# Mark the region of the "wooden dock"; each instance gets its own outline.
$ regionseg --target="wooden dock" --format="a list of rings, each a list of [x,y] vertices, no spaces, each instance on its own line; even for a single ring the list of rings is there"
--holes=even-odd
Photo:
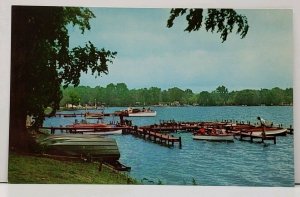
[[[152,142],[161,144],[169,147],[174,146],[176,142],[177,143],[179,144],[179,148],[182,148],[182,142],[181,137],[174,137],[170,135],[160,133],[154,130],[139,129],[138,127],[122,126],[118,126],[114,127],[83,127],[40,127],[40,129],[45,129],[50,130],[50,134],[55,134],[55,131],[59,131],[62,133],[83,134],[87,132],[92,133],[98,133],[102,132],[103,133],[108,132],[114,130],[122,130],[122,134],[131,134],[134,136],[142,138],[142,139],[152,141]]]
[[[84,117],[89,114],[85,113],[56,113],[55,115],[51,116],[50,116],[49,115],[45,117],[62,117],[68,118],[75,117]],[[112,113],[106,113],[100,114],[99,112],[99,117],[100,115],[107,116],[118,116],[118,114]]]
[[[240,132],[240,136],[239,140],[248,140],[244,138],[249,138],[247,139],[251,142],[254,142],[254,139],[261,139],[261,143],[264,143],[264,141],[273,141],[275,145],[276,143],[276,136],[265,136],[254,134],[250,132],[251,133],[247,132]]]
[[[71,127],[53,127],[49,126],[51,127],[40,127],[40,129],[45,129],[50,130],[51,135],[52,134],[55,134],[56,129],[62,133],[68,133],[79,134],[83,134],[86,132],[90,132],[95,133],[100,132],[104,132],[116,130],[127,130],[133,128],[131,127],[125,126],[107,127]]]
[[[132,135],[143,139],[146,140],[152,141],[152,142],[167,146],[167,147],[174,146],[175,143],[178,143],[180,150],[182,147],[182,142],[181,137],[174,137],[170,135],[164,134],[161,133],[154,130],[144,129],[140,129],[136,127],[133,129],[128,129],[124,132],[127,134],[132,134]]]

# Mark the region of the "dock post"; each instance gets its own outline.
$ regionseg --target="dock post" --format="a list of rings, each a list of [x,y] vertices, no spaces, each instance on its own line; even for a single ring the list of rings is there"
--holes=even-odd
[[[181,149],[182,148],[182,144],[181,135],[179,138],[179,148]]]
[[[276,136],[274,136],[274,144],[276,144]]]
[[[103,162],[101,160],[99,163],[98,170],[99,172],[102,171],[102,166]]]
[[[290,126],[289,130],[289,134],[293,135],[291,134],[293,134],[293,129],[291,124]]]
[[[54,128],[51,127],[51,134],[54,134],[55,132]]]
[[[149,129],[148,131],[147,129],[148,139],[149,140],[151,141],[151,137]]]

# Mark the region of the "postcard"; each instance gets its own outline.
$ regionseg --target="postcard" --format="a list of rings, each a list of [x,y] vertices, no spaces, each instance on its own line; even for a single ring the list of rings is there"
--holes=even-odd
[[[170,8],[131,8],[22,6],[12,5],[10,114],[8,183],[83,184],[104,184],[226,186],[245,186],[290,187],[294,186],[293,85],[293,13],[291,9],[236,9]]]

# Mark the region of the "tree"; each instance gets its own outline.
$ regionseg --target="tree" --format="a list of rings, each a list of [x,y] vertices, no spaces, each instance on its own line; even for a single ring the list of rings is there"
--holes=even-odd
[[[177,8],[175,9],[171,9],[169,18],[167,22],[167,27],[170,28],[174,25],[174,20],[178,17],[187,14],[186,18],[188,25],[185,30],[189,32],[198,31],[202,27],[204,22],[205,27],[206,31],[210,31],[213,33],[216,29],[216,32],[221,34],[220,37],[222,40],[222,42],[226,41],[228,34],[232,32],[236,24],[237,26],[236,34],[240,34],[241,38],[245,37],[248,31],[249,27],[248,22],[246,16],[238,14],[235,10],[231,9],[207,9],[207,15],[203,22],[204,13],[203,9],[189,9]]]
[[[53,109],[51,115],[59,108],[59,102],[62,96],[61,89],[61,84],[66,87],[71,84],[77,86],[80,82],[79,78],[82,71],[86,72],[90,69],[93,74],[108,74],[108,66],[117,53],[103,49],[99,49],[90,42],[86,43],[83,47],[79,46],[69,50],[69,44],[68,25],[76,26],[80,29],[82,34],[90,28],[89,19],[96,17],[88,8],[55,7],[12,6],[12,13],[11,55],[11,81],[10,126],[10,147],[27,148],[28,142],[28,134],[25,127],[26,117],[27,115],[35,117],[35,125],[40,126],[44,119],[44,109],[50,105]]]
[[[181,104],[183,103],[184,93],[184,91],[179,88],[175,87],[168,89],[169,95],[170,97],[170,101],[173,102],[177,101],[178,102]]]
[[[69,102],[72,106],[72,109],[74,105],[78,105],[80,102],[80,98],[77,92],[73,91],[71,92],[70,93],[69,98],[70,98]]]
[[[235,104],[238,105],[246,105],[251,106],[258,105],[259,103],[259,95],[257,91],[256,90],[252,90],[246,89],[247,90],[242,90],[237,92],[235,95]]]
[[[207,91],[203,91],[199,93],[198,96],[198,102],[200,105],[207,106],[211,106],[215,105],[215,103],[213,99],[211,94]]]
[[[222,105],[226,105],[227,104],[228,96],[228,90],[225,86],[221,85],[223,86],[219,86],[216,88],[216,92],[218,95],[220,100],[220,104]]]

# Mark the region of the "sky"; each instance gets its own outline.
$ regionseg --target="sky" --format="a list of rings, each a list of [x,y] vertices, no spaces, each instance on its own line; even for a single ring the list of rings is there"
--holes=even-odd
[[[98,77],[93,76],[89,73],[82,73],[80,85],[93,87],[98,86],[104,87],[110,83],[126,83],[129,89],[157,87],[164,89],[178,87],[184,90],[191,89],[195,92],[215,90],[218,86],[223,85],[230,90],[272,88],[276,87],[285,88],[293,87],[293,28],[292,10],[265,9],[239,10],[235,11],[246,16],[250,27],[248,33],[243,40],[236,32],[229,34],[226,41],[222,43],[220,34],[207,32],[203,27],[198,31],[189,33],[184,31],[187,24],[184,17],[175,19],[174,26],[170,28],[165,27],[169,16],[170,9],[114,8],[90,8],[97,18],[91,20],[91,30],[85,32],[83,36],[78,29],[69,28],[71,47],[82,45],[88,41],[94,43],[99,49],[104,48],[118,53],[113,63],[109,65],[109,74]]]

